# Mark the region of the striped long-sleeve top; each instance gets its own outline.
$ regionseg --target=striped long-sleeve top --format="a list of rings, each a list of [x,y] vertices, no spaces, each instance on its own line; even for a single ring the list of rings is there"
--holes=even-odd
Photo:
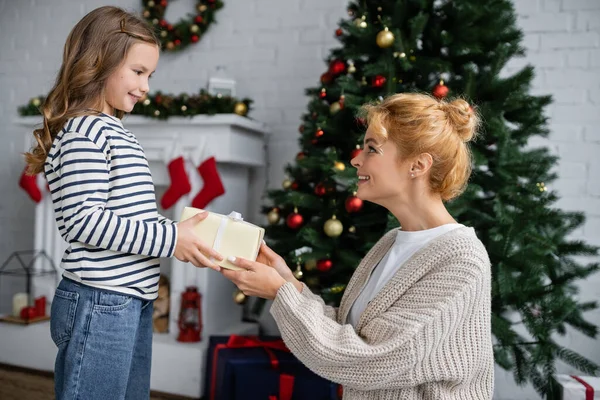
[[[156,299],[160,272],[158,257],[170,257],[174,254],[177,237],[177,228],[174,223],[158,214],[152,176],[143,149],[134,135],[124,128],[120,120],[105,114],[94,116],[81,116],[70,119],[55,139],[45,163],[45,171],[52,197],[55,217],[60,235],[70,244],[61,261],[64,276],[90,286],[111,290],[149,300]]]

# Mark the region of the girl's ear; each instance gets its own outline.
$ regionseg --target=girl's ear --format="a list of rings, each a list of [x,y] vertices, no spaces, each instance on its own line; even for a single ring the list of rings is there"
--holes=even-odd
[[[410,165],[410,174],[415,177],[426,174],[430,169],[433,163],[433,159],[430,153],[422,153],[413,159]]]

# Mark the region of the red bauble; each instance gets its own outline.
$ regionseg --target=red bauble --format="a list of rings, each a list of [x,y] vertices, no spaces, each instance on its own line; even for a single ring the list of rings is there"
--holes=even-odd
[[[326,72],[321,75],[320,79],[323,84],[329,84],[333,79],[334,78],[332,74],[328,72]]]
[[[290,186],[292,190],[297,190],[299,188],[299,184],[295,181],[293,182],[292,182],[291,186]]]
[[[318,138],[323,136],[324,135],[324,131],[322,129],[318,129],[315,133],[315,137]]]
[[[162,98],[161,95],[156,95],[155,97],[155,101],[158,105],[159,104],[162,102]]]
[[[325,99],[327,96],[326,89],[322,88],[319,94],[319,98],[321,99]]]
[[[351,154],[351,159],[353,159],[359,155],[362,150],[361,150],[359,146],[356,146],[358,147],[354,149]]]
[[[203,22],[203,17],[199,15],[195,17],[195,21],[198,25],[199,24]]]
[[[300,133],[303,133],[305,128],[305,127],[304,125],[300,125],[298,130],[299,130]]]
[[[177,46],[181,45],[181,40],[179,39],[175,39],[174,42],[175,45]]]
[[[329,259],[322,259],[317,262],[317,269],[322,272],[326,272],[330,270],[332,267],[332,261]]]
[[[166,28],[168,25],[167,21],[163,19],[164,20],[160,20],[159,24],[162,28]]]
[[[347,212],[352,213],[360,211],[363,205],[363,201],[357,197],[355,196],[351,196],[346,199],[345,203],[345,207],[347,211]]]
[[[325,185],[322,183],[320,183],[316,185],[314,191],[317,196],[323,196],[325,195],[327,191]]]
[[[199,38],[200,37],[196,35],[192,35],[191,38],[191,42],[195,43],[198,42]]]
[[[290,213],[286,219],[286,223],[289,228],[293,229],[297,229],[301,226],[303,222],[303,218],[301,214],[297,213]]]
[[[342,35],[343,34],[343,30],[340,28],[338,28],[335,32],[336,36],[338,36],[338,37]]]
[[[380,88],[383,87],[386,81],[386,78],[382,75],[376,75],[376,76],[372,78],[372,86],[376,88]]]
[[[345,105],[345,96],[343,95],[341,95],[338,101],[339,105],[340,105],[340,109],[344,109]]]
[[[344,61],[338,60],[333,60],[330,64],[329,71],[328,71],[330,74],[337,75],[344,73],[346,69],[346,64]]]
[[[160,5],[165,8],[166,8],[168,4],[167,0],[161,0]]]
[[[174,29],[172,24],[168,24],[167,26],[167,30],[170,31],[172,31]]]
[[[316,145],[318,144],[318,140],[316,139],[312,139],[311,142],[312,145]]]
[[[296,156],[296,160],[301,160],[307,155],[303,152],[299,152]]]
[[[449,88],[442,83],[444,82],[441,82],[435,86],[432,92],[432,93],[436,98],[440,99],[444,98],[448,95],[449,91]]]

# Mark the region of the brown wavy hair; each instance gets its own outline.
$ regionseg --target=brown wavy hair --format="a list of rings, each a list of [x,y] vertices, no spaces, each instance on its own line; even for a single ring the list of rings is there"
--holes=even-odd
[[[429,153],[433,159],[429,178],[432,191],[439,194],[445,202],[460,195],[466,187],[472,168],[472,157],[468,142],[476,137],[480,119],[475,110],[464,100],[459,98],[452,101],[439,100],[427,94],[413,93],[403,93],[389,96],[380,103],[364,105],[361,111],[367,118],[369,126],[374,125],[374,134],[384,139],[394,141],[402,158],[411,158],[423,153]]]
[[[121,65],[133,44],[141,42],[161,46],[151,26],[141,18],[117,7],[105,6],[96,9],[87,14],[76,24],[67,37],[63,53],[63,60],[54,85],[41,107],[43,118],[43,127],[32,131],[38,145],[25,155],[28,173],[34,175],[43,171],[46,158],[56,136],[69,118],[92,113],[99,113],[104,103],[104,92],[106,81]],[[121,119],[125,113],[121,110],[116,110],[115,115]]]

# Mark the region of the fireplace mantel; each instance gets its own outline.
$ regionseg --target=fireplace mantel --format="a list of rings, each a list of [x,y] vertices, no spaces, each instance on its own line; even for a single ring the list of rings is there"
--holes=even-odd
[[[210,211],[226,214],[234,210],[243,214],[252,223],[252,215],[257,215],[258,204],[253,204],[251,187],[264,186],[254,171],[265,166],[265,134],[269,133],[265,124],[234,114],[220,114],[212,116],[177,117],[161,120],[138,116],[128,116],[123,120],[124,126],[136,136],[146,153],[158,195],[169,185],[170,181],[166,164],[175,146],[186,161],[186,170],[192,185],[192,191],[181,199],[169,210],[158,210],[177,221],[185,205],[190,205],[193,198],[203,184],[196,170],[199,155],[215,157],[226,192],[207,206]],[[153,356],[152,389],[196,398],[202,396],[205,353],[209,336],[215,334],[235,334],[258,333],[255,324],[241,323],[242,309],[231,299],[235,287],[220,274],[208,269],[200,269],[172,258],[161,260],[161,269],[170,275],[171,295],[169,327],[170,334],[155,334]],[[24,327],[0,325],[0,362],[38,369],[52,370],[55,348],[50,340],[48,322]],[[193,344],[180,343],[175,340],[181,293],[190,285],[197,286],[202,296],[203,333],[201,342]],[[49,192],[44,192],[42,201],[35,206],[35,249],[45,250],[58,266],[66,245],[56,229]],[[23,346],[20,340],[25,335],[43,344],[38,358],[25,357],[17,350]],[[40,117],[21,117],[14,122],[28,133],[25,148],[29,149],[32,129],[41,124]],[[54,282],[46,282],[46,287],[36,286],[43,294],[53,294]]]

